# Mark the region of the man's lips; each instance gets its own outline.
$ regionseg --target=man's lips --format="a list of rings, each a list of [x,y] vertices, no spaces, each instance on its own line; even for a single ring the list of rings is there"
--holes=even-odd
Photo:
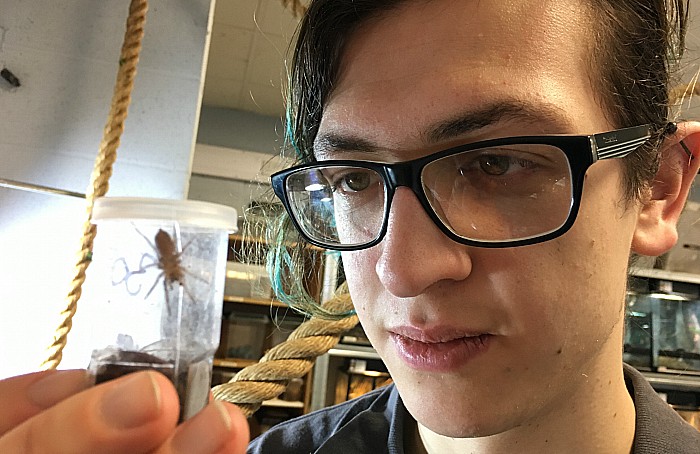
[[[399,326],[388,329],[390,333],[415,341],[429,344],[438,343],[443,343],[459,339],[477,337],[489,334],[488,332],[484,331],[446,327],[419,328],[410,326]]]
[[[488,350],[494,336],[490,334],[444,327],[425,329],[404,326],[390,329],[390,336],[398,356],[411,368],[424,371],[435,372],[446,372],[463,367],[475,358]]]

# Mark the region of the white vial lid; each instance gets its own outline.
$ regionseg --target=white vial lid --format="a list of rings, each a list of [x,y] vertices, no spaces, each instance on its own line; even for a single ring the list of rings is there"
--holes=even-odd
[[[233,233],[237,231],[237,211],[232,207],[201,201],[127,197],[102,197],[95,200],[93,211],[92,221],[95,225],[105,221],[128,220],[174,221],[187,225],[205,228],[226,230]]]

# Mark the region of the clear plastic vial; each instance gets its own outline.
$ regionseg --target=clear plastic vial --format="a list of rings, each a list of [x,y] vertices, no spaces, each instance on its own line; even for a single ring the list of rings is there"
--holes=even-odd
[[[101,198],[96,201],[92,219],[98,229],[87,279],[95,282],[95,293],[99,299],[85,302],[91,315],[93,351],[88,369],[99,383],[136,371],[150,369],[160,371],[172,381],[179,395],[181,408],[180,421],[186,420],[205,406],[208,401],[213,357],[219,343],[228,242],[228,234],[236,230],[237,214],[234,208],[204,202],[138,198]]]

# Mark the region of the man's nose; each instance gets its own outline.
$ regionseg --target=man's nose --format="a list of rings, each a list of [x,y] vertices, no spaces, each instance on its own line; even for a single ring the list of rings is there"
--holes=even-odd
[[[395,192],[390,210],[386,235],[378,246],[382,250],[376,265],[376,272],[384,286],[395,297],[410,297],[419,295],[435,283],[445,280],[462,280],[468,277],[472,268],[472,260],[468,253],[469,248],[453,241],[443,233],[428,215],[413,192],[409,188],[399,187]]]

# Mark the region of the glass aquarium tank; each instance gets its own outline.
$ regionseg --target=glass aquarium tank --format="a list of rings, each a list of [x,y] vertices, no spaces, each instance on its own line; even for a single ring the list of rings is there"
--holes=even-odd
[[[647,293],[629,292],[627,296],[627,312],[624,342],[624,361],[640,369],[647,370],[700,373],[700,300],[697,296],[679,293],[654,291]]]

